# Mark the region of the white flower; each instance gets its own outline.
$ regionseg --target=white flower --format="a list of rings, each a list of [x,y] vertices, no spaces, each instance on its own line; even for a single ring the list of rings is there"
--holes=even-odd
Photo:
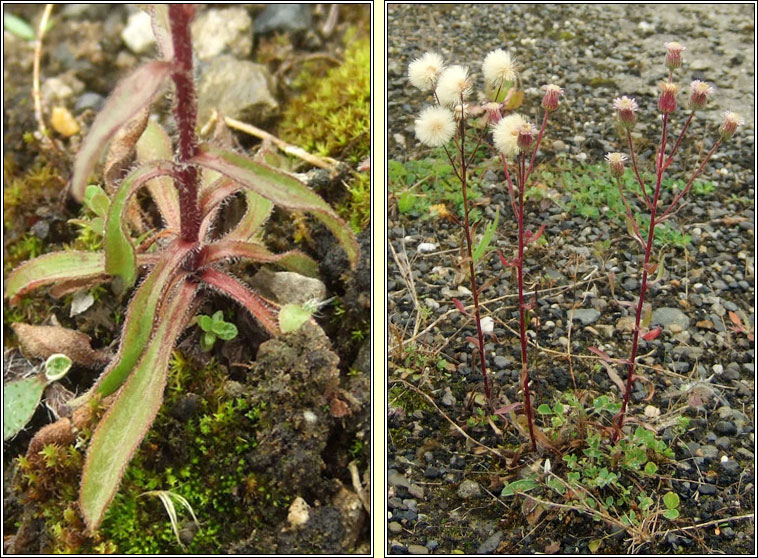
[[[417,59],[410,63],[408,70],[408,76],[412,85],[422,90],[428,90],[433,89],[439,75],[444,68],[444,64],[442,56],[433,52],[427,52],[422,57]]]
[[[437,147],[446,143],[452,138],[455,132],[456,125],[451,112],[447,109],[437,106],[425,108],[415,121],[415,132],[418,139],[424,144],[430,147]]]
[[[482,330],[482,335],[488,335],[493,333],[494,327],[494,319],[488,316],[481,319],[480,325]]]
[[[502,119],[494,126],[493,133],[493,139],[496,148],[507,157],[515,156],[519,151],[518,140],[519,132],[523,125],[527,124],[526,120],[519,114],[512,114]]]
[[[491,52],[486,56],[482,65],[483,73],[486,81],[496,88],[501,86],[506,82],[511,82],[515,80],[515,68],[510,54],[502,49],[498,49]]]
[[[461,103],[461,98],[466,99],[471,91],[472,84],[468,72],[468,68],[460,65],[453,65],[443,70],[438,79],[436,93],[440,104],[452,107]]]

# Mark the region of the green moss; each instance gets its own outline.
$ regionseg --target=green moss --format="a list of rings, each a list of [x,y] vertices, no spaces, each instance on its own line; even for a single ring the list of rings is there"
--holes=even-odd
[[[165,399],[157,418],[128,467],[118,492],[95,536],[87,537],[76,506],[84,451],[91,434],[91,428],[83,428],[75,445],[65,447],[46,446],[39,457],[30,461],[19,457],[20,481],[17,490],[36,516],[44,519],[46,532],[51,541],[48,553],[113,553],[174,554],[180,552],[214,554],[247,537],[257,528],[276,525],[284,519],[291,498],[268,485],[267,479],[256,475],[248,464],[247,456],[257,447],[256,432],[261,411],[244,398],[232,396],[226,369],[213,361],[200,370],[196,368],[177,350],[171,361]],[[178,544],[165,509],[158,499],[145,497],[144,493],[153,490],[169,490],[186,498],[197,516],[201,526],[183,549]],[[190,514],[178,509],[180,528],[192,524]],[[191,400],[196,410],[184,416],[176,410]]]
[[[345,38],[346,49],[343,63],[339,67],[331,69],[323,78],[319,76],[319,62],[315,60],[307,65],[295,82],[296,87],[309,86],[302,95],[293,99],[285,109],[279,135],[287,141],[323,156],[330,156],[343,160],[358,162],[370,153],[370,40],[368,36],[356,38],[356,32],[348,32]]]
[[[357,233],[369,226],[371,214],[371,178],[370,173],[356,173],[347,187],[350,197],[344,204],[337,208],[338,213],[348,222],[353,230]]]

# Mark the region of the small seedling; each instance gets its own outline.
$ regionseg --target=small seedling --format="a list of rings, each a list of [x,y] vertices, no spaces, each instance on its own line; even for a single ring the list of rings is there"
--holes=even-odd
[[[237,328],[234,324],[223,321],[223,312],[219,310],[211,316],[205,315],[198,315],[197,320],[198,325],[204,333],[201,337],[200,344],[202,349],[207,352],[211,351],[215,343],[217,337],[223,340],[230,340],[236,338],[238,334]]]

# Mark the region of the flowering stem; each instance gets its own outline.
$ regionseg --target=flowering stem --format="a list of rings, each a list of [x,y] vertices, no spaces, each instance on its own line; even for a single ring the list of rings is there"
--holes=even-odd
[[[669,216],[672,210],[682,198],[690,190],[695,179],[702,171],[705,166],[722,142],[722,139],[719,139],[710,150],[698,168],[688,182],[686,186],[674,199],[658,220],[659,223]]]
[[[527,181],[532,171],[537,152],[548,120],[549,113],[546,109],[543,120],[535,145],[530,161],[528,171],[523,178],[524,178],[524,183]]]
[[[192,60],[192,47],[190,31],[190,24],[195,8],[191,5],[169,4],[169,13],[176,68],[172,75],[176,90],[176,100],[174,110],[178,130],[177,177],[181,222],[181,236],[184,241],[196,242],[199,236],[200,220],[198,201],[198,173],[196,167],[186,163],[196,155],[197,147],[197,138],[195,130],[197,115],[197,105],[194,84]]]
[[[467,257],[469,264],[469,270],[474,306],[475,320],[477,328],[479,355],[480,364],[482,373],[485,393],[489,405],[491,401],[491,390],[488,379],[486,365],[483,333],[481,325],[481,320],[478,295],[478,290],[474,265],[472,245],[472,238],[469,219],[469,207],[467,193],[467,163],[465,155],[465,119],[461,117],[459,123],[460,145],[460,172],[459,177],[461,181],[464,211],[464,229],[466,238],[467,252]]]
[[[521,375],[525,400],[525,413],[527,417],[531,441],[533,450],[536,450],[536,442],[534,433],[531,400],[529,388],[527,344],[526,333],[526,318],[525,311],[526,307],[524,297],[523,260],[525,240],[524,217],[525,210],[524,197],[524,179],[526,175],[525,158],[521,153],[518,160],[518,210],[517,214],[518,228],[517,282],[518,282],[521,359],[522,364]],[[545,120],[548,116],[546,111]]]
[[[664,171],[672,163],[674,155],[676,152],[695,114],[695,110],[692,110],[679,136],[676,141],[668,158],[664,166]]]
[[[631,354],[628,365],[628,373],[625,393],[621,409],[618,415],[612,440],[614,444],[619,438],[633,382],[638,345],[642,312],[646,292],[650,257],[652,252],[656,219],[657,204],[660,193],[664,168],[663,164],[665,151],[668,114],[664,112],[661,139],[660,154],[657,162],[656,185],[653,199],[651,205],[651,213],[647,241],[645,245],[645,254],[642,268],[643,272],[639,299],[637,304]]]
[[[636,157],[630,131],[627,127],[627,139],[628,143],[634,172],[639,184],[643,194],[645,200],[648,207],[650,207],[651,202],[644,183],[639,173],[637,165]]]

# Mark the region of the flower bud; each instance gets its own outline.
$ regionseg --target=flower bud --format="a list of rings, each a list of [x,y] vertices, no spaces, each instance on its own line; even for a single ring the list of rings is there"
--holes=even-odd
[[[660,84],[661,90],[661,95],[658,101],[658,107],[659,111],[665,114],[671,113],[675,111],[677,106],[676,95],[678,91],[678,85],[672,82],[663,82]]]
[[[528,122],[522,122],[517,128],[517,146],[522,152],[530,150],[536,131],[535,126]]]
[[[690,110],[699,110],[705,107],[708,96],[713,92],[713,88],[707,83],[699,80],[695,80],[690,84],[691,92],[689,103]]]
[[[681,52],[686,48],[677,42],[669,42],[664,44],[667,51],[665,60],[665,64],[668,69],[672,71],[681,66]]]
[[[491,124],[495,124],[499,121],[501,117],[501,113],[500,111],[501,107],[500,103],[494,102],[489,102],[484,104],[482,108],[486,111],[488,118],[488,122]]]
[[[633,128],[636,122],[636,113],[638,106],[635,100],[626,96],[622,96],[622,97],[614,99],[613,104],[618,119],[620,123],[624,128],[629,129]]]
[[[612,152],[607,154],[605,158],[608,161],[611,175],[616,178],[618,178],[622,176],[624,172],[624,163],[627,159],[627,156],[621,153],[616,152]]]
[[[542,108],[549,112],[554,111],[558,108],[559,102],[559,96],[563,94],[563,89],[553,84],[543,85],[542,89],[546,91],[542,101]]]
[[[731,111],[726,111],[724,114],[724,120],[719,130],[722,138],[724,140],[731,138],[734,134],[739,126],[743,125],[744,121],[738,114]]]

